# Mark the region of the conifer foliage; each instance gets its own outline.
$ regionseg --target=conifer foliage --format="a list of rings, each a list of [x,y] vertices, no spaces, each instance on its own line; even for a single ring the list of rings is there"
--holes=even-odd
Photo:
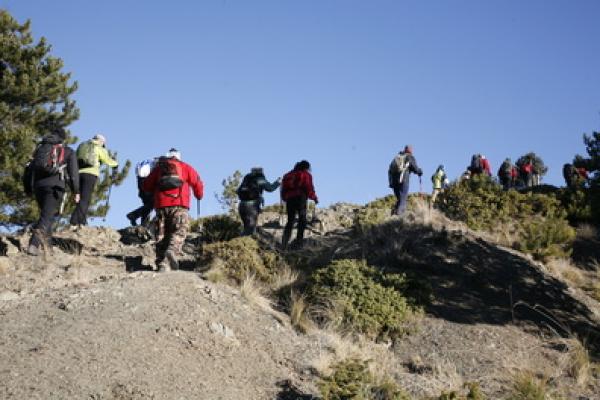
[[[51,47],[43,37],[35,42],[30,27],[30,21],[20,24],[5,10],[0,10],[0,226],[6,227],[23,226],[35,220],[37,216],[37,208],[34,201],[26,196],[23,189],[21,179],[25,165],[30,158],[39,139],[53,127],[61,127],[66,128],[79,117],[79,110],[71,97],[77,89],[77,82],[71,82],[71,74],[63,72],[63,63],[61,59],[50,55]],[[106,189],[108,185],[105,176],[99,181],[98,190]],[[123,179],[127,173],[126,169],[116,176],[115,183]],[[92,207],[97,202],[101,195],[92,200]],[[70,137],[69,142],[75,141]],[[100,205],[100,212],[104,211]]]

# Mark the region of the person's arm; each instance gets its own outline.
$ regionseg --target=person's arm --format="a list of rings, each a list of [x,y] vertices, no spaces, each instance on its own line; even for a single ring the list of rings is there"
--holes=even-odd
[[[280,185],[280,180],[278,179],[273,182],[274,183],[270,183],[264,178],[259,178],[257,181],[258,186],[262,189],[268,192],[272,192],[276,190]]]
[[[415,157],[411,154],[408,158],[409,162],[409,171],[414,173],[418,175],[418,176],[422,176],[422,171],[417,164]]]
[[[77,159],[76,154],[73,150],[69,149],[69,155],[67,165],[67,172],[69,176],[69,184],[70,188],[74,195],[78,196],[80,192],[79,183],[79,172],[78,163]]]
[[[306,192],[308,198],[318,203],[318,200],[314,187],[311,174],[307,172],[305,172],[302,178],[304,182],[304,185]]]
[[[118,161],[111,158],[108,152],[104,147],[99,146],[98,145],[97,150],[98,157],[100,164],[105,164],[112,168],[114,168],[118,167]]]
[[[199,200],[203,199],[204,185],[197,171],[192,167],[186,164],[188,176],[188,183],[192,189],[195,197]]]

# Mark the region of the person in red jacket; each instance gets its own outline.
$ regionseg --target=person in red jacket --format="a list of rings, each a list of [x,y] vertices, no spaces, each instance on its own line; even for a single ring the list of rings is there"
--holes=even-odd
[[[310,162],[303,160],[296,164],[293,170],[285,174],[282,181],[281,192],[281,199],[286,202],[287,216],[287,220],[282,239],[282,246],[285,250],[290,239],[294,223],[298,214],[297,238],[296,243],[299,248],[303,246],[304,232],[307,225],[307,202],[309,198],[318,204],[318,199],[314,189],[312,178],[310,171]]]
[[[181,252],[189,227],[190,187],[193,191],[194,195],[198,200],[202,199],[204,187],[199,175],[193,167],[181,161],[181,154],[175,149],[171,149],[165,156],[160,158],[152,171],[143,184],[143,191],[154,194],[154,205],[157,217],[156,256],[156,264],[160,272],[166,272],[179,267],[177,258]]]

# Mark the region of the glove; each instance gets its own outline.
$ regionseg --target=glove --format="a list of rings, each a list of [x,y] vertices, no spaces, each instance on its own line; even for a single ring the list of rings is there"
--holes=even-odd
[[[423,174],[422,170],[420,169],[417,173],[417,174],[420,178]]]
[[[111,178],[112,180],[116,180],[118,176],[118,171],[115,167],[112,171]]]
[[[319,203],[318,198],[314,200],[315,205],[317,205]]]

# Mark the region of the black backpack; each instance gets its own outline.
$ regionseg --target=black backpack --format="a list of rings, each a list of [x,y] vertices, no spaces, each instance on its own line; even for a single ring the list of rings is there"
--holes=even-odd
[[[251,201],[260,199],[261,192],[260,188],[258,184],[259,175],[247,174],[243,179],[241,185],[236,191],[238,196],[241,201]]]
[[[475,154],[477,155],[473,155],[471,162],[470,169],[472,173],[482,173],[483,171],[483,166],[482,159],[481,155]]]
[[[55,143],[42,142],[35,150],[33,156],[31,163],[30,163],[34,173],[43,177],[61,174],[66,166],[65,157],[65,146],[61,143]]]
[[[181,162],[174,158],[162,157],[158,160],[157,167],[160,171],[160,176],[158,180],[158,187],[160,191],[167,191],[179,188],[180,189],[182,188],[184,181],[182,177],[182,169]]]

